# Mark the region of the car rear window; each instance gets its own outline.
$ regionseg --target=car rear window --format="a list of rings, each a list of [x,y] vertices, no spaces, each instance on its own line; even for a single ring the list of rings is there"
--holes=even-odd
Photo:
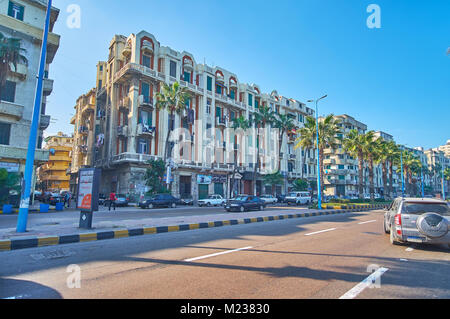
[[[402,213],[409,214],[418,214],[418,215],[426,213],[437,213],[443,216],[450,216],[450,209],[448,205],[447,204],[423,203],[404,203],[402,207]]]

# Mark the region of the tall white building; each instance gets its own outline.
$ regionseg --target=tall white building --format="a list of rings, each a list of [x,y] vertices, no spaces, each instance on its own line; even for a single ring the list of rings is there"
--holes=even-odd
[[[44,25],[46,14],[47,1],[35,0],[5,0],[0,2],[0,32],[4,37],[20,39],[20,46],[26,50],[21,54],[27,58],[28,65],[21,63],[17,65],[17,69],[12,68],[13,72],[8,76],[5,86],[1,88],[0,105],[0,168],[5,167],[11,172],[23,172],[29,140],[30,128],[34,103],[37,78]],[[46,99],[51,94],[53,87],[53,81],[49,77],[49,68],[59,47],[60,36],[53,33],[53,27],[59,15],[59,9],[51,8],[50,32],[48,38],[47,55],[41,112],[35,160],[36,164],[45,163],[49,157],[48,151],[41,150],[43,131],[49,126],[50,116],[45,114],[46,110]]]

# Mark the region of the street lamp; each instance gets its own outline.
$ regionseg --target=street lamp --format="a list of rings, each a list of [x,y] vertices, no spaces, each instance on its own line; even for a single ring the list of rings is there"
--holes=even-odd
[[[316,116],[316,130],[317,150],[317,181],[318,201],[318,209],[320,210],[322,209],[321,202],[321,189],[320,168],[320,162],[319,141],[319,131],[318,110],[318,102],[323,99],[324,99],[328,96],[326,95],[325,95],[320,98],[316,100],[308,100],[307,102],[312,103],[310,102],[315,102],[316,108],[315,106]]]

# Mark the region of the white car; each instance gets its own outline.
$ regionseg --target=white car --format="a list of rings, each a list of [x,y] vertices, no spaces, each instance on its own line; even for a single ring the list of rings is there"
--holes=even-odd
[[[310,204],[313,201],[309,192],[292,192],[288,194],[285,199],[285,202],[289,205],[293,204],[298,205]]]
[[[209,195],[207,199],[203,199],[198,201],[198,206],[201,207],[205,206],[209,207],[214,206],[222,206],[225,204],[226,200],[220,195]]]
[[[267,204],[273,204],[278,202],[278,199],[272,195],[263,195],[259,197],[261,198],[260,199],[264,201]]]

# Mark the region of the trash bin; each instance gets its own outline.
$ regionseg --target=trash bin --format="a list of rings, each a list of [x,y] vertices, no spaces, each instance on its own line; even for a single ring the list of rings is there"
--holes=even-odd
[[[12,205],[5,205],[7,204],[3,205],[3,214],[12,214]]]
[[[64,209],[64,203],[56,203],[56,211],[63,211]]]
[[[40,213],[48,213],[49,211],[49,209],[50,205],[48,204],[40,204]]]

